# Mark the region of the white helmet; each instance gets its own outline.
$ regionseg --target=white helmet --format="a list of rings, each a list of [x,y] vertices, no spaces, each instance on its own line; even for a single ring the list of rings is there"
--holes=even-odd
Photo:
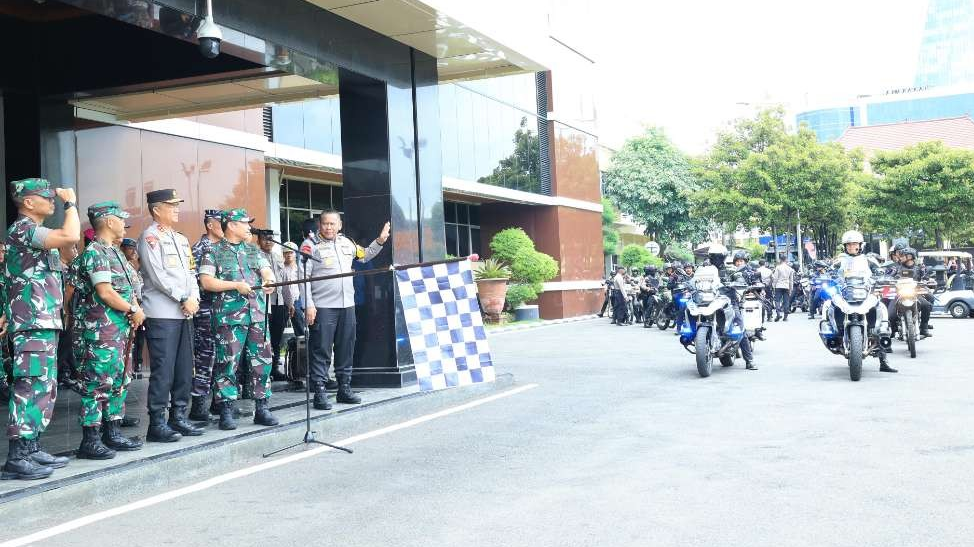
[[[859,244],[859,250],[857,255],[863,253],[864,237],[861,232],[855,230],[851,230],[844,233],[842,237],[842,243],[843,249],[848,253],[845,245],[855,243]]]
[[[854,230],[846,231],[842,236],[842,245],[850,243],[855,243],[864,244],[864,237],[862,233],[858,231]]]

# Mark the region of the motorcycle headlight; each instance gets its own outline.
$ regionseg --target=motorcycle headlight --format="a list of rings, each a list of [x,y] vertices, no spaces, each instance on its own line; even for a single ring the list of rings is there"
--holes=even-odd
[[[915,303],[914,299],[910,298],[904,298],[900,300],[900,304],[904,306],[911,306]]]
[[[857,286],[853,287],[847,287],[843,292],[843,297],[848,301],[859,302],[864,300],[868,297],[869,291],[864,287]]]
[[[913,297],[916,293],[915,287],[901,287],[897,289],[897,290],[900,295],[904,297]]]
[[[700,303],[709,303],[713,301],[714,299],[714,294],[710,292],[703,292],[699,294],[699,299]]]

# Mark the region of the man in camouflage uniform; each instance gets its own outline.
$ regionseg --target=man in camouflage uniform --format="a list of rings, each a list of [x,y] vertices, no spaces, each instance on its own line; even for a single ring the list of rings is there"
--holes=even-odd
[[[83,439],[76,456],[87,459],[109,459],[115,457],[115,450],[127,451],[140,449],[142,445],[121,435],[120,425],[125,409],[126,386],[125,353],[131,328],[138,328],[146,318],[137,302],[134,272],[115,243],[125,235],[125,220],[129,216],[116,202],[101,202],[88,207],[88,217],[96,232],[96,237],[81,256],[78,279],[85,296],[82,334],[83,348],[80,363],[84,391],[81,398],[80,422],[83,429]],[[101,429],[104,423],[104,439]]]
[[[190,420],[207,422],[210,418],[206,408],[206,401],[210,394],[213,377],[214,347],[214,337],[212,327],[212,313],[213,293],[201,289],[199,309],[194,319],[194,350],[195,362]],[[224,235],[221,227],[222,210],[206,210],[204,214],[204,227],[206,231],[192,249],[195,264],[199,267],[205,254],[211,250],[213,245],[222,240]]]
[[[52,189],[50,183],[43,179],[26,179],[11,182],[11,196],[18,209],[18,217],[8,230],[8,247],[5,259],[6,297],[5,315],[13,345],[12,374],[14,382],[9,407],[9,423],[8,428],[9,450],[7,460],[0,475],[1,479],[40,479],[50,476],[54,468],[67,466],[67,458],[56,458],[39,449],[38,438],[45,430],[51,419],[57,392],[57,340],[62,327],[62,266],[57,248],[80,240],[80,226],[73,189]],[[61,229],[50,229],[40,224],[55,212],[55,195],[64,201],[64,223]]]
[[[271,353],[265,325],[265,312],[262,300],[250,287],[275,283],[271,266],[264,255],[255,245],[246,242],[250,233],[250,224],[253,220],[243,208],[226,211],[221,222],[225,237],[202,256],[199,269],[201,285],[204,289],[215,293],[212,309],[212,320],[216,341],[215,376],[216,396],[220,404],[220,428],[226,430],[236,429],[233,413],[234,401],[238,396],[235,367],[245,358],[249,361],[255,401],[254,424],[272,426],[278,423],[268,408],[268,401],[271,394]],[[274,288],[264,288],[264,294],[271,294]]]
[[[10,370],[10,356],[8,347],[5,324],[0,327],[0,404],[8,404],[10,396],[10,388],[8,375]],[[5,291],[5,277],[0,273],[0,301],[6,301],[7,297]],[[6,249],[5,242],[0,241],[0,270],[2,272]],[[1,320],[6,321],[5,316]]]

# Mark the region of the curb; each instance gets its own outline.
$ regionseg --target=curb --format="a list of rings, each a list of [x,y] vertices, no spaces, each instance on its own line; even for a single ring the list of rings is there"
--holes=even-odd
[[[598,315],[593,314],[589,315],[579,316],[569,318],[546,320],[523,325],[515,325],[507,327],[501,327],[494,329],[487,330],[488,335],[508,333],[555,325],[571,323],[587,321],[598,319]]]
[[[301,441],[306,420],[297,418],[274,428],[258,428],[233,436],[187,447],[183,449],[159,454],[34,485],[27,483],[23,488],[0,495],[0,521],[27,524],[53,514],[72,514],[77,508],[96,503],[116,505],[161,489],[177,488],[262,459],[261,454]],[[344,439],[361,431],[386,426],[391,421],[396,423],[475,399],[494,392],[505,391],[515,385],[513,374],[499,374],[494,382],[431,392],[414,392],[311,418],[312,429],[323,441]],[[337,453],[342,457],[355,457]]]

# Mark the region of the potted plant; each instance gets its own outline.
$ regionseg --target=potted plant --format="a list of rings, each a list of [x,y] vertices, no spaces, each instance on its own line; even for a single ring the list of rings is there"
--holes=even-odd
[[[490,258],[483,261],[474,273],[483,312],[490,322],[500,322],[501,314],[504,307],[508,280],[511,276],[511,269],[503,262],[497,259]]]
[[[558,262],[548,255],[537,251],[531,238],[521,228],[509,228],[496,233],[490,244],[494,257],[509,262],[512,282],[508,288],[506,298],[508,306],[514,311],[516,321],[540,318],[538,305],[527,305],[526,303],[537,299],[543,291],[543,283],[549,281],[557,276],[559,271]]]

